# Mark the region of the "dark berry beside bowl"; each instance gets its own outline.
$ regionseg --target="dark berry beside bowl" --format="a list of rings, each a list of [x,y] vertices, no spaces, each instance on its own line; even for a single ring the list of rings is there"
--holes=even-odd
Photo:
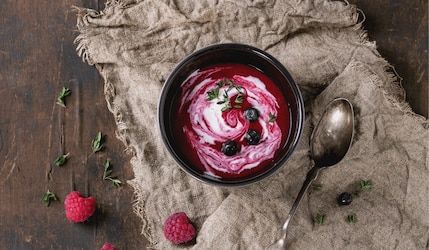
[[[238,151],[238,147],[237,143],[231,140],[228,140],[222,144],[222,148],[221,149],[222,153],[223,153],[228,156],[232,156],[236,154]]]
[[[351,194],[347,192],[344,192],[342,193],[338,196],[337,201],[339,205],[349,205],[352,201],[352,196]]]
[[[245,138],[246,142],[251,145],[255,145],[259,143],[260,139],[260,137],[259,133],[255,130],[251,129],[252,130],[247,131],[244,138]]]
[[[259,111],[255,108],[252,107],[247,109],[244,112],[244,116],[248,121],[252,122],[256,121],[259,117]]]

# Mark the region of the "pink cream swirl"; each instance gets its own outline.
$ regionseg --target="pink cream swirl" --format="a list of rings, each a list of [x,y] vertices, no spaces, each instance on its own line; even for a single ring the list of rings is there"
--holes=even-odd
[[[207,92],[212,91],[223,78],[216,77],[217,73],[225,68],[212,68],[204,71],[196,70],[182,85],[182,96],[178,113],[189,116],[189,125],[183,126],[183,131],[197,154],[207,173],[216,176],[213,170],[234,174],[238,174],[244,170],[256,167],[262,162],[272,159],[275,153],[281,144],[282,132],[276,121],[270,121],[271,115],[277,116],[279,107],[275,97],[267,90],[266,86],[260,79],[253,76],[233,75],[228,78],[242,88],[243,103],[242,107],[231,108],[225,111],[221,111],[225,104],[218,104],[226,92],[230,101],[235,100],[236,96],[240,94],[237,89],[225,85],[219,88],[219,98],[209,101],[207,99]],[[256,145],[248,145],[243,137],[250,127],[256,125],[260,131],[260,142]],[[233,140],[237,142],[240,148],[238,153],[232,156],[225,156],[220,149],[220,145],[227,140]],[[246,106],[256,108],[260,114],[258,120],[251,123],[243,115]]]

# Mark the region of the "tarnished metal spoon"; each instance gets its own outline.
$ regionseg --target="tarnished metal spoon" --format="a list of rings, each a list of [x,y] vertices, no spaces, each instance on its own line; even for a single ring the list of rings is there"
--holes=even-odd
[[[354,132],[354,113],[352,105],[347,99],[342,98],[338,98],[330,102],[312,133],[310,140],[310,151],[311,157],[314,161],[314,165],[309,171],[301,189],[292,207],[282,228],[282,233],[281,238],[268,247],[267,250],[281,249],[285,249],[285,242],[288,226],[309,186],[317,177],[320,170],[334,165],[341,161],[350,148]]]

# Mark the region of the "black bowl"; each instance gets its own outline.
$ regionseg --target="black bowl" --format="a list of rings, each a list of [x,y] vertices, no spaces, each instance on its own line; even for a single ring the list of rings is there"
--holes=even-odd
[[[253,183],[263,179],[272,174],[286,163],[290,157],[297,145],[302,133],[304,118],[304,106],[302,97],[298,87],[285,67],[271,55],[257,48],[242,44],[232,44],[228,43],[208,46],[193,53],[180,62],[167,79],[161,93],[158,109],[159,126],[163,141],[168,151],[181,168],[188,174],[205,183],[220,186],[240,186]],[[221,63],[236,63],[249,65],[259,70],[265,75],[269,77],[277,86],[286,100],[288,107],[280,107],[289,110],[290,116],[290,126],[289,133],[286,140],[282,144],[278,154],[264,167],[259,171],[250,174],[245,176],[240,176],[236,178],[218,178],[206,173],[192,163],[183,152],[183,143],[187,143],[186,141],[178,140],[173,128],[177,124],[174,120],[174,114],[178,109],[175,100],[179,99],[182,92],[181,87],[182,84],[195,70]]]

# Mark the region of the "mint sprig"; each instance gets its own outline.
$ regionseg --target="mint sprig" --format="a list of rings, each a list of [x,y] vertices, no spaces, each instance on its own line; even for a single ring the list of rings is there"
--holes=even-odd
[[[56,103],[63,107],[66,107],[65,102],[65,97],[70,95],[71,94],[71,90],[69,88],[65,87],[63,87],[58,96],[56,100]]]
[[[57,198],[56,195],[48,189],[46,193],[44,194],[42,199],[44,202],[46,207],[48,207],[50,205],[50,201],[53,200],[55,200],[56,202]]]
[[[206,100],[208,101],[212,101],[218,99],[219,99],[216,103],[216,104],[221,105],[223,105],[221,109],[222,113],[232,108],[240,109],[243,106],[239,105],[244,102],[243,95],[243,87],[239,85],[236,84],[233,80],[229,79],[222,79],[217,83],[215,88],[210,90],[206,92],[208,96],[207,96]],[[236,96],[234,101],[235,103],[236,104],[232,105],[230,96],[229,95],[229,91],[230,91],[235,88],[237,92],[237,96]],[[224,89],[224,93],[223,93],[220,98],[220,89],[228,85],[228,89]]]
[[[272,122],[276,121],[277,117],[276,118],[275,114],[270,113],[269,116],[269,121],[268,122],[272,123]]]
[[[313,184],[312,186],[313,190],[317,190],[318,191],[322,189],[322,185],[320,184]]]
[[[209,91],[207,93],[208,96],[206,100],[209,101],[211,101],[218,98],[219,94],[219,89],[220,91],[219,87],[216,87],[216,88]]]
[[[352,215],[348,215],[347,218],[347,222],[350,224],[355,224],[356,220],[356,217],[353,213]]]
[[[96,136],[92,141],[91,143],[91,147],[93,151],[93,153],[95,153],[103,149],[104,145],[103,146],[102,141],[104,137],[104,135],[100,132],[98,132]]]
[[[317,214],[314,219],[317,224],[322,225],[324,223],[325,215],[319,214]]]
[[[370,181],[366,181],[362,180],[361,179],[360,184],[361,189],[370,190],[372,189],[372,185]]]
[[[112,182],[115,187],[119,187],[122,183],[117,177],[113,176],[112,175],[113,170],[110,169],[110,162],[107,160],[103,165],[104,169],[103,178],[104,180],[108,180],[112,181]]]
[[[54,161],[54,165],[56,166],[60,166],[64,165],[66,161],[68,156],[69,156],[69,153],[65,154],[67,155],[61,155],[57,157]]]

